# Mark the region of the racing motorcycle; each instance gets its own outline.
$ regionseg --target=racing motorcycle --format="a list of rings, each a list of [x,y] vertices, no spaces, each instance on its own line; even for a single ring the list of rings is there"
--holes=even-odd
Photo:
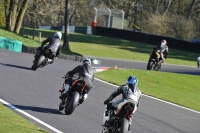
[[[150,56],[147,66],[147,70],[152,70],[159,71],[161,68],[161,63],[159,63],[160,59],[160,53],[158,49],[157,51],[153,51]]]
[[[69,89],[68,93],[63,93],[64,91],[61,92],[61,98],[60,96],[61,101],[59,105],[59,110],[62,111],[64,109],[66,115],[71,115],[77,106],[78,107],[83,101],[82,102],[83,97],[83,93],[86,85],[86,82],[80,79],[76,79],[72,84]],[[62,77],[66,79],[70,77],[68,76],[64,76],[66,77]],[[66,86],[64,83],[64,87]]]
[[[54,61],[48,57],[54,56],[52,54],[52,53],[51,49],[48,49],[48,47],[40,47],[38,48],[37,48],[35,57],[33,63],[33,64],[31,68],[32,70],[36,70],[37,69],[45,66],[52,63]]]
[[[107,105],[103,115],[103,122],[104,124],[102,125],[103,127],[102,133],[126,133],[130,132],[131,121],[132,121],[130,117],[137,109],[137,103],[130,99],[126,99],[128,100],[125,100],[121,103],[119,104],[117,108],[111,109],[109,109],[112,104],[112,102],[111,102]]]

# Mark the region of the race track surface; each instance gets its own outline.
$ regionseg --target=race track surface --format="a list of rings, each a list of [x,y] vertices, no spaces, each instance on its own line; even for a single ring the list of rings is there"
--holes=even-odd
[[[12,52],[5,50],[0,50],[0,98],[8,102],[22,110],[34,116],[64,133],[100,133],[102,129],[102,119],[104,108],[103,101],[109,96],[111,92],[117,89],[117,87],[111,85],[95,79],[94,86],[90,92],[88,97],[85,102],[76,109],[72,115],[68,116],[58,110],[59,98],[59,94],[58,90],[61,88],[63,81],[62,76],[68,71],[81,63],[70,60],[58,59],[51,65],[49,65],[36,71],[29,70],[32,64],[33,58],[32,54]],[[146,96],[142,96],[141,105],[136,113],[134,114],[133,121],[131,128],[131,133],[200,133],[200,113],[198,113],[156,100]],[[22,115],[24,117],[36,124],[52,132],[51,130]],[[133,68],[138,65],[144,66],[144,63],[133,63]]]
[[[104,58],[95,57],[91,57],[89,58],[94,58],[101,61],[101,65],[99,66],[106,67],[113,67],[117,65],[118,68],[123,68],[134,69],[147,70],[147,62],[142,62],[127,60],[114,59]],[[161,69],[160,71],[166,72],[170,72],[183,74],[200,75],[200,69],[196,68],[198,67],[189,66],[185,66],[169,64],[164,63],[164,64]],[[194,65],[196,65],[195,63]]]

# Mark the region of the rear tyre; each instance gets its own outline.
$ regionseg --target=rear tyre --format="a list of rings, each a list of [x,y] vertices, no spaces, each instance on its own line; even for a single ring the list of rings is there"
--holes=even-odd
[[[80,95],[79,93],[75,91],[75,92],[72,93],[71,99],[68,105],[65,106],[65,114],[67,115],[71,115],[73,112],[79,101]]]
[[[36,58],[34,63],[31,68],[33,70],[35,70],[40,67],[45,58],[42,54],[39,58]]]
[[[127,119],[126,118],[122,118],[124,119],[121,119],[121,125],[119,133],[128,133],[129,124]]]
[[[154,61],[152,60],[151,59],[148,63],[147,68],[147,70],[152,70],[154,65]]]

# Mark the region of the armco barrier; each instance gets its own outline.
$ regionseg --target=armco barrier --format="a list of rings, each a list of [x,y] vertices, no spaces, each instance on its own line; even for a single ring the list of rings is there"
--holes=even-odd
[[[72,55],[68,55],[60,54],[58,57],[58,58],[63,59],[72,60],[81,62],[83,57],[82,56]],[[36,53],[36,49],[38,48],[34,47],[30,47],[23,45],[22,46],[22,52],[26,53],[35,54]]]
[[[9,50],[17,52],[22,52],[22,42],[18,41],[19,40],[14,40],[6,38],[0,36],[0,48]]]

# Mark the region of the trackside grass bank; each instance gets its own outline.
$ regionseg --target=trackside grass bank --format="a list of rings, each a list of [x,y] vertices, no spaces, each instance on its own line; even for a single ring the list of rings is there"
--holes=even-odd
[[[26,120],[15,113],[0,103],[0,133],[47,133],[47,131],[43,130],[35,125]]]
[[[69,38],[70,49],[71,51],[70,52],[62,51],[62,53],[67,54],[86,55],[102,57],[116,58],[120,59],[133,60],[144,61],[148,61],[149,57],[150,54],[154,46],[142,43],[124,40],[119,39],[115,38],[100,36],[89,35],[73,33],[70,33]],[[169,57],[166,61],[166,63],[173,64],[196,66],[196,61],[199,54],[197,53],[188,52],[169,48]],[[35,38],[35,42],[30,35],[24,35],[27,37],[20,36],[16,34],[12,33],[0,28],[0,36],[18,40],[23,42],[24,45],[33,47],[37,47],[41,45],[41,42],[36,41],[38,39],[37,35]],[[43,33],[41,35],[45,34],[45,36],[53,36],[55,32],[56,31],[38,30]],[[45,38],[40,39],[44,41]]]
[[[116,69],[118,70],[112,69],[107,70],[109,71],[104,71],[100,73],[95,73],[95,77],[114,84],[119,86],[120,85],[125,84],[126,82],[127,77],[131,75],[135,75],[138,79],[139,83],[138,86],[141,90],[143,94],[146,94],[160,99],[174,103],[200,112],[200,95],[199,97],[200,91],[200,81],[200,77],[198,76],[171,73],[163,72],[150,71],[142,70]],[[141,104],[142,106],[142,101]]]

